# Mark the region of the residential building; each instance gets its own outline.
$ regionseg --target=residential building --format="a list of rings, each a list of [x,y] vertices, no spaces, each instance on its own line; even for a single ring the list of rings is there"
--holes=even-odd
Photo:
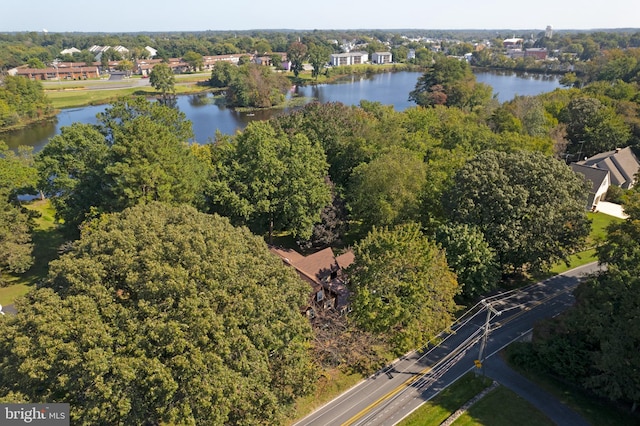
[[[620,148],[607,152],[598,154],[577,163],[581,165],[590,166],[609,171],[611,179],[611,184],[618,186],[624,189],[629,189],[633,187],[636,182],[637,176],[640,169],[640,162],[629,146],[621,149]]]
[[[347,52],[349,53],[331,54],[330,57],[332,66],[341,66],[350,65],[363,64],[368,61],[368,53],[364,52]]]
[[[156,55],[157,57],[157,50],[149,46],[145,46],[145,50],[149,53],[149,58],[153,59]]]
[[[350,250],[340,256],[336,257],[332,249],[328,248],[307,256],[301,254],[291,249],[271,247],[270,251],[282,259],[285,264],[293,267],[301,278],[311,285],[309,305],[304,309],[306,314],[313,318],[318,310],[333,309],[342,313],[347,309],[348,293],[344,271],[354,260],[354,255]]]
[[[374,52],[371,59],[372,63],[379,64],[391,63],[392,61],[392,54],[389,52]]]
[[[571,163],[570,166],[573,171],[581,175],[591,184],[586,207],[589,210],[596,211],[599,202],[604,199],[610,185],[610,174],[608,170],[600,169],[596,167],[584,165],[576,163]]]
[[[93,78],[97,78],[101,75],[97,66],[84,66],[62,67],[58,66],[41,69],[37,69],[25,67],[18,67],[15,75],[26,77],[33,80],[60,80],[64,79],[71,80],[81,80]]]
[[[75,53],[81,53],[81,50],[78,49],[74,47],[73,47],[62,50],[60,53],[62,55],[72,55]]]

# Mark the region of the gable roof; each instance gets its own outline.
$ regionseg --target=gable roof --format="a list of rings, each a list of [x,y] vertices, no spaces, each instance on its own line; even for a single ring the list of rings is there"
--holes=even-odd
[[[629,146],[625,148],[598,154],[577,163],[580,165],[590,166],[610,171],[611,183],[622,188],[627,189],[631,188],[635,183],[635,178],[640,170],[640,163]]]
[[[574,172],[582,174],[586,179],[592,183],[591,193],[595,193],[599,190],[602,185],[606,180],[610,172],[607,170],[597,168],[593,166],[589,166],[576,163],[571,163],[570,166]]]

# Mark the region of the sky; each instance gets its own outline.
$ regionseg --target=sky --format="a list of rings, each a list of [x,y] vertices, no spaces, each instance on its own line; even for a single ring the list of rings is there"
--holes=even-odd
[[[72,32],[132,32],[276,29],[310,30],[317,29],[530,29],[544,30],[548,24],[557,30],[582,29],[640,28],[640,2],[636,0],[611,0],[594,2],[582,0],[539,0],[532,2],[497,0],[474,1],[466,0],[446,0],[442,1],[424,0],[326,0],[306,1],[284,0],[117,0],[81,2],[42,0],[14,0],[6,3],[0,12],[0,32],[27,31]]]

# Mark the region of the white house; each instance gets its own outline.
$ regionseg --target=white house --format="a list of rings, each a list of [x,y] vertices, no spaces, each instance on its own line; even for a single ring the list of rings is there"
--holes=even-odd
[[[372,55],[372,63],[379,64],[391,63],[392,61],[392,54],[389,52],[374,52]]]
[[[359,64],[365,64],[368,60],[368,53],[364,52],[347,52],[349,53],[331,54],[331,62],[332,66],[354,65]]]
[[[79,53],[82,51],[74,47],[73,47],[62,50],[60,53],[62,55],[72,55],[75,53]]]
[[[149,46],[145,46],[145,50],[149,53],[149,58],[153,58],[153,57],[157,56],[157,50]]]

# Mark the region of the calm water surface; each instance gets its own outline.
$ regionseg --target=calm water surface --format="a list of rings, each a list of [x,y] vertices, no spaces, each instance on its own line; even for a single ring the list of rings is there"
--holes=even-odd
[[[316,99],[322,102],[341,102],[347,105],[357,105],[363,100],[379,102],[385,105],[393,105],[396,110],[401,111],[416,105],[408,100],[409,92],[413,90],[418,78],[423,74],[419,72],[380,73],[369,77],[354,76],[339,84],[297,87],[295,93],[311,100]],[[283,111],[257,111],[253,113],[243,113],[214,104],[211,94],[180,95],[177,99],[177,106],[192,123],[195,139],[199,143],[205,143],[214,138],[217,131],[226,134],[233,134],[255,120],[264,120]],[[50,137],[60,133],[61,128],[76,122],[96,124],[96,113],[103,112],[108,105],[102,105],[62,110],[55,120],[35,125],[17,132],[0,135],[0,139],[4,140],[12,149],[22,145],[33,146],[36,152],[46,145]],[[543,76],[536,74],[525,74],[488,72],[476,73],[477,81],[491,85],[501,103],[510,100],[517,95],[535,95],[551,91],[559,87],[558,76]]]

